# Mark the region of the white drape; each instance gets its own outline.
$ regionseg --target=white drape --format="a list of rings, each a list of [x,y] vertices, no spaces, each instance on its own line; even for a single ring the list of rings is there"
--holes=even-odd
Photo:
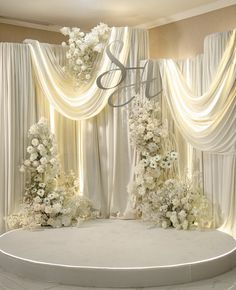
[[[223,224],[222,229],[236,237],[236,182],[236,158],[235,154],[227,154],[227,151],[222,154],[215,154],[201,151],[193,147],[184,139],[179,130],[172,113],[169,108],[169,105],[166,98],[162,96],[162,108],[163,118],[168,118],[170,130],[174,134],[178,149],[180,158],[180,173],[185,175],[188,168],[187,173],[192,177],[195,184],[202,185],[205,193],[212,201],[213,204],[220,207],[221,211]],[[232,38],[233,31],[229,32],[218,33],[207,36],[204,42],[204,52],[203,54],[193,58],[177,61],[178,68],[182,73],[185,80],[196,99],[207,92],[215,79],[217,70],[222,61],[222,57],[229,46],[229,42]],[[213,213],[216,225],[220,223],[220,218],[218,209],[213,207]],[[230,149],[230,151],[235,151],[235,144]],[[236,127],[234,125],[234,136],[236,131]],[[156,61],[157,65],[160,62]]]
[[[24,159],[25,151],[27,144],[27,132],[31,124],[35,122],[35,117],[36,113],[35,106],[35,90],[33,81],[29,50],[27,45],[7,43],[0,43],[0,137],[1,135],[0,149],[0,232],[5,231],[5,224],[3,218],[12,212],[19,203],[23,192],[24,182],[23,176],[19,171],[19,166]]]
[[[233,146],[236,142],[236,136],[235,132],[236,122],[236,37],[236,30],[234,30],[230,38],[215,75],[212,79],[209,88],[201,95],[195,96],[194,92],[189,87],[185,79],[179,69],[176,63],[172,60],[163,60],[161,69],[163,82],[163,90],[174,120],[180,131],[187,141],[200,150],[218,153],[231,152]]]
[[[82,144],[82,164],[84,172],[83,180],[84,188],[84,194],[91,198],[96,207],[101,210],[102,216],[107,217],[110,215],[117,214],[123,215],[126,208],[128,199],[127,186],[132,176],[132,171],[134,159],[134,153],[130,146],[129,140],[128,115],[127,107],[117,108],[112,109],[108,104],[99,115],[93,118],[81,121],[81,134],[80,136]],[[148,36],[147,31],[136,29],[131,29],[131,44],[127,60],[127,67],[139,66],[140,60],[148,58]],[[120,92],[118,97],[120,103],[124,103],[125,101],[129,100],[132,95],[132,89],[129,88]],[[136,71],[130,72],[127,75],[126,84],[134,83],[136,79]]]
[[[89,84],[76,88],[73,83],[70,77],[67,77],[67,74],[63,72],[62,68],[55,59],[55,56],[50,46],[46,46],[34,40],[26,40],[25,42],[29,44],[34,69],[38,82],[43,93],[58,112],[70,119],[78,120],[87,119],[97,115],[106,105],[112,90],[102,90],[97,87],[96,81],[96,77],[108,70],[114,68],[114,66],[106,55],[105,50],[102,56],[95,73]],[[119,40],[123,42],[123,47],[119,44],[115,44],[112,52],[114,55],[121,63],[126,64],[127,58],[131,49],[131,39],[132,29],[127,27],[122,28],[112,28],[111,34],[109,39],[109,43]],[[120,71],[110,73],[105,79],[104,86],[107,87],[113,87],[118,83],[120,76]],[[136,30],[136,33],[142,33],[142,30]]]

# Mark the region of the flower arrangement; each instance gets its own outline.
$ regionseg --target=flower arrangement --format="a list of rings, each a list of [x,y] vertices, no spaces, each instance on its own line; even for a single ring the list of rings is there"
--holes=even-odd
[[[110,33],[110,29],[105,23],[101,23],[92,29],[91,32],[85,34],[84,32],[80,31],[80,28],[73,27],[75,28],[64,27],[60,30],[62,34],[69,37],[68,43],[62,42],[62,47],[68,47],[68,50],[66,54],[66,58],[68,59],[68,65],[67,69],[76,81],[77,85],[87,83],[91,79],[93,70],[97,59],[98,55],[103,52],[104,48]]]
[[[167,122],[162,123],[161,118],[160,106],[158,102],[146,100],[142,102],[139,96],[135,98],[130,115],[129,123],[131,144],[136,147],[139,159],[135,168],[135,179],[129,186],[129,191],[134,209],[138,217],[164,228],[173,227],[177,229],[189,229],[209,226],[210,217],[208,201],[198,189],[194,189],[189,181],[182,181],[177,178],[176,162],[178,158],[178,153],[172,149],[172,145],[169,138]]]
[[[49,130],[46,119],[42,118],[38,123],[31,126],[28,136],[29,140],[29,145],[27,148],[27,157],[19,170],[26,173],[26,183],[23,201],[18,212],[7,217],[7,221],[9,228],[27,227],[32,228],[39,226],[50,226],[54,227],[69,226],[77,224],[81,220],[94,217],[95,213],[89,200],[78,194],[79,190],[79,182],[74,173],[72,171],[67,175],[61,172],[59,160],[57,154],[57,146],[54,135]]]

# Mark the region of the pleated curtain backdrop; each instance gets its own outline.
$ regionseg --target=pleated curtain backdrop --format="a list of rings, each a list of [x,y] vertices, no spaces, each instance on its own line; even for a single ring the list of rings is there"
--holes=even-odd
[[[57,138],[63,166],[66,171],[72,169],[80,174],[81,184],[84,194],[91,198],[104,217],[118,212],[122,215],[127,205],[128,196],[126,187],[132,175],[131,169],[134,162],[134,151],[130,148],[128,136],[128,113],[125,107],[121,109],[112,109],[107,105],[100,114],[90,119],[82,121],[74,121],[66,118],[52,108],[45,97],[39,89],[35,87],[31,65],[29,49],[26,44],[16,44],[0,43],[0,83],[1,87],[0,98],[0,132],[1,136],[0,153],[1,166],[0,171],[0,229],[2,233],[5,229],[3,218],[17,207],[23,192],[23,177],[18,170],[20,164],[24,158],[27,144],[27,131],[32,123],[38,120],[41,115],[49,119],[49,123]],[[170,129],[174,135],[180,152],[180,172],[184,174],[187,168],[189,175],[198,171],[202,173],[193,176],[196,184],[202,183],[205,193],[211,198],[213,202],[220,205],[223,212],[224,224],[224,229],[236,236],[236,186],[235,182],[236,160],[235,155],[221,155],[204,153],[191,147],[183,138],[174,124],[164,100],[162,100],[163,116],[168,118]],[[204,45],[204,54],[196,57],[178,62],[180,68],[188,82],[198,96],[207,90],[217,68],[230,36],[231,32],[213,34],[206,38]],[[133,34],[132,38],[134,50],[129,54],[128,65],[137,65],[141,59],[147,58],[147,45],[141,49],[134,45],[137,40]],[[64,53],[62,47],[58,46],[53,49],[59,63],[64,64]],[[129,93],[122,92],[120,96],[124,101],[129,97]],[[219,217],[215,211],[215,220]],[[79,171],[79,166],[84,169]]]

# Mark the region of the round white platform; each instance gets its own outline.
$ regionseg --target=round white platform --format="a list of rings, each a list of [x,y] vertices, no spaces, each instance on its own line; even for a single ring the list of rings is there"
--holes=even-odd
[[[232,269],[236,264],[236,241],[230,236],[219,231],[187,231],[167,230],[156,228],[150,228],[145,224],[138,221],[116,220],[97,220],[84,223],[80,228],[45,229],[35,231],[17,230],[6,233],[0,237],[0,266],[6,270],[22,276],[30,278],[89,287],[95,286],[100,287],[145,287],[185,283],[211,277]]]

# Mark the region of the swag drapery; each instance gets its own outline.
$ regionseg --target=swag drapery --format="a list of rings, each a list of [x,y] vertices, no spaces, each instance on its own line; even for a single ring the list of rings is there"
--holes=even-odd
[[[236,30],[234,30],[229,40],[224,53],[209,87],[203,94],[195,95],[193,91],[189,87],[178,66],[173,60],[163,60],[161,63],[161,68],[164,94],[174,120],[181,133],[188,142],[195,148],[205,151],[215,153],[228,153],[233,152],[233,147],[236,143],[236,136],[235,132],[236,128]],[[205,66],[203,69],[207,69]]]

